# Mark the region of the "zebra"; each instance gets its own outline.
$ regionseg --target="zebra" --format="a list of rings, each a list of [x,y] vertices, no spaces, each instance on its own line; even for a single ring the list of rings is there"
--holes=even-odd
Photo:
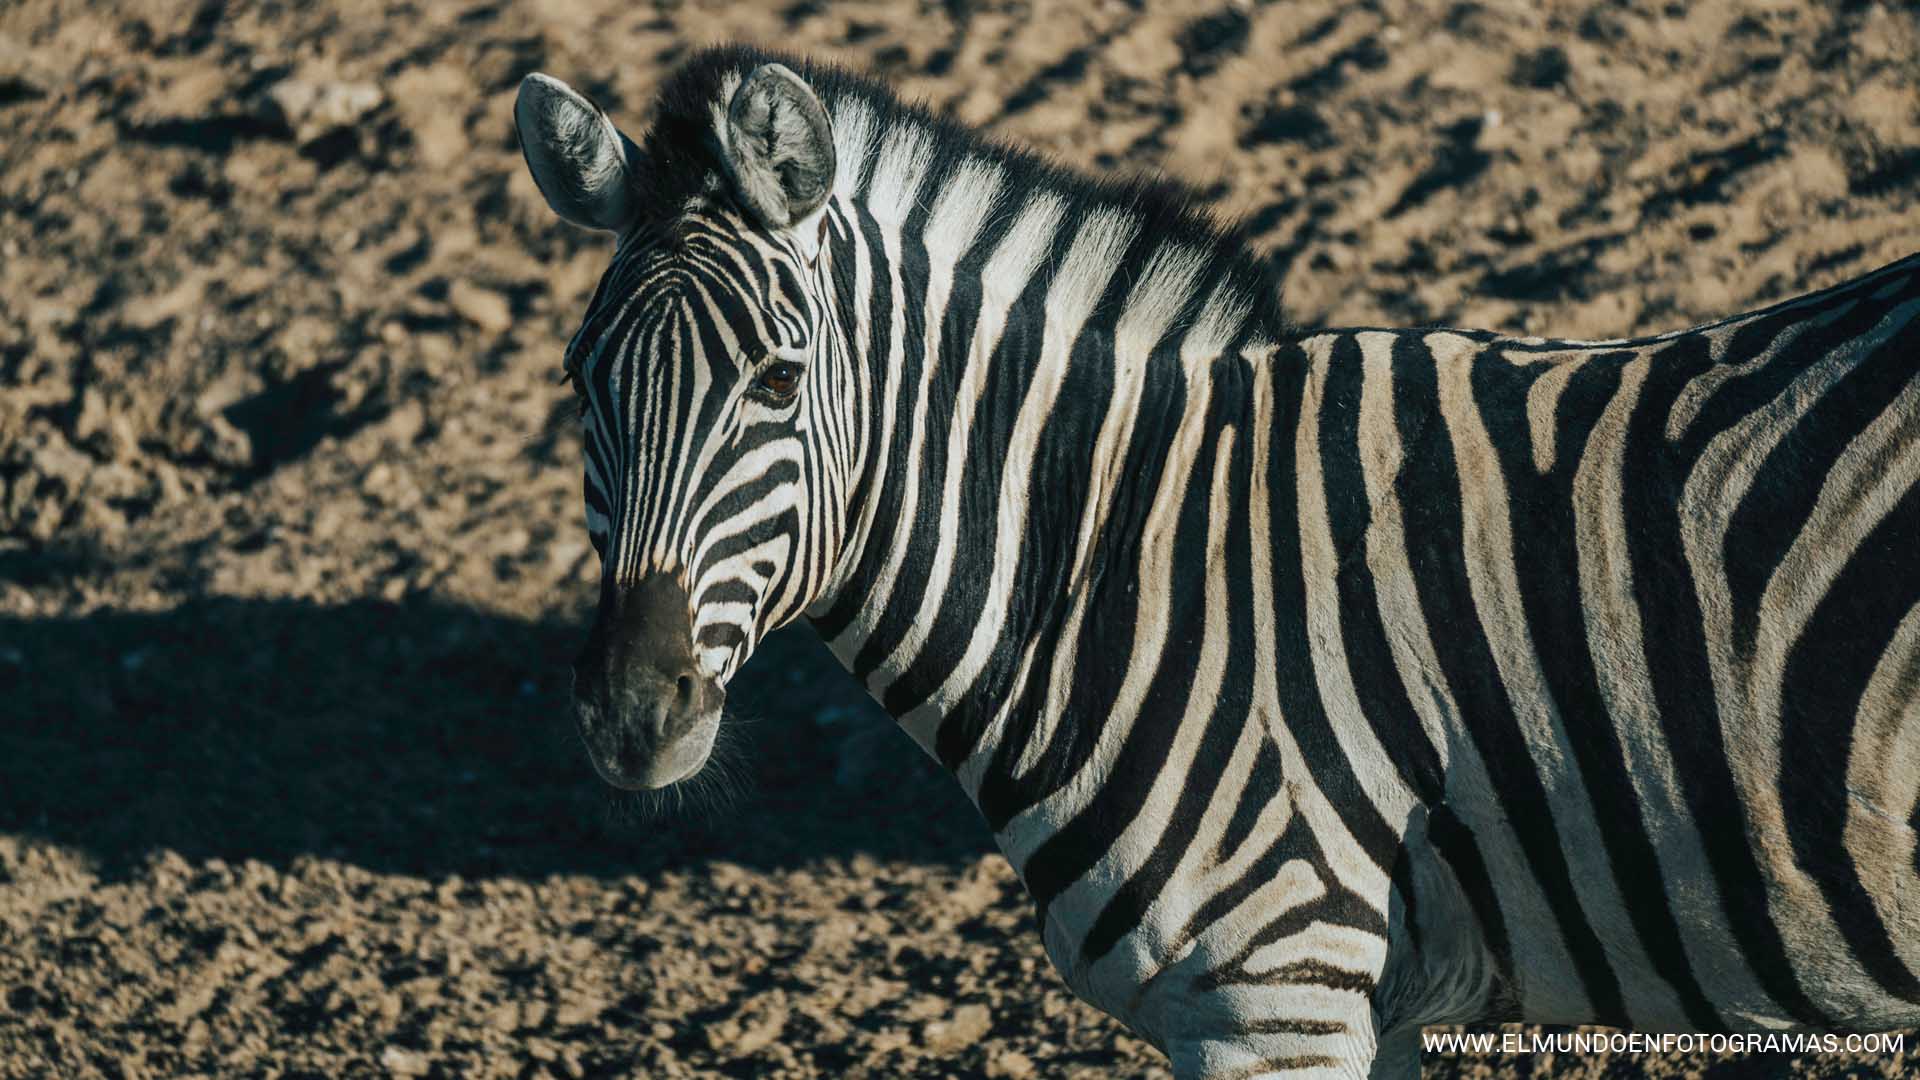
[[[659,789],[697,775],[713,744],[726,687],[766,632],[804,616],[909,735],[960,782],[1032,898],[1049,958],[1071,990],[1165,1051],[1178,1078],[1417,1076],[1421,1025],[1472,1022],[1598,1023],[1658,1031],[1883,1030],[1920,1023],[1920,282],[1920,256],[1829,289],[1693,329],[1630,340],[1566,341],[1445,328],[1296,330],[1284,318],[1270,268],[1175,185],[1087,178],[991,140],[845,69],[731,45],[697,53],[664,82],[640,143],[564,82],[536,72],[520,84],[515,121],[531,176],[561,219],[616,237],[612,259],[563,358],[580,403],[587,527],[602,564],[597,613],[574,669],[574,718],[594,769],[612,786]]]

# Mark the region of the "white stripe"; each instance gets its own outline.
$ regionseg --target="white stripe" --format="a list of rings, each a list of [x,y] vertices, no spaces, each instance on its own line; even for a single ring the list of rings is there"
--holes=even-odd
[[[963,479],[972,420],[991,368],[991,353],[998,340],[1010,296],[1001,291],[987,297],[969,349],[959,357],[939,356],[957,264],[973,245],[990,214],[1002,179],[998,168],[982,161],[962,164],[934,204],[926,229],[929,272],[925,296],[925,327],[929,376],[916,408],[924,416],[939,369],[949,362],[961,364],[960,381],[949,406],[952,412],[946,447],[946,475],[936,504],[940,509],[939,529],[929,577],[906,635],[866,679],[869,691],[878,700],[918,654],[942,599],[956,544],[960,484]],[[1023,283],[1042,257],[1059,206],[1051,201],[1035,201],[1022,216],[1022,223],[1046,221],[1048,227],[1037,235],[1023,235],[1018,225],[1003,239],[983,274],[983,281],[1002,282],[1000,275],[1025,270],[1017,280]],[[917,741],[931,751],[930,740],[908,724]],[[892,606],[894,599],[890,584],[880,595]]]
[[[1403,504],[1395,483],[1405,462],[1393,401],[1392,342],[1369,334],[1360,337],[1365,373],[1361,401],[1361,456],[1370,509],[1366,557],[1396,673],[1429,741],[1438,749],[1445,779],[1445,803],[1467,828],[1493,879],[1500,883],[1499,910],[1518,964],[1516,991],[1527,1015],[1578,1017],[1588,1015],[1590,1009],[1578,980],[1562,977],[1575,969],[1546,899],[1526,859],[1444,675],[1435,647],[1436,637],[1424,614],[1408,553]]]
[[[1086,760],[1068,781],[1045,799],[1017,815],[1001,833],[1001,847],[1011,865],[1024,875],[1025,862],[1042,843],[1088,804],[1109,775],[1145,699],[1167,641],[1173,540],[1180,509],[1188,496],[1185,483],[1190,471],[1186,466],[1198,454],[1207,423],[1212,388],[1209,380],[1199,379],[1191,387],[1138,542],[1140,554],[1134,577],[1140,590],[1127,669],[1113,705]]]
[[[937,373],[939,357],[932,340],[905,342],[905,306],[910,300],[904,295],[901,278],[901,226],[932,158],[927,134],[914,128],[899,128],[887,133],[877,160],[867,208],[882,233],[893,289],[891,350],[884,370],[897,376],[906,366],[907,349],[912,347],[921,359],[922,384],[914,394],[907,448],[907,475],[918,477],[922,466],[928,402],[925,391]],[[890,524],[888,552],[856,615],[828,646],[849,670],[886,609],[906,556],[906,548],[918,510],[921,484],[905,483],[899,515]],[[893,387],[885,387],[888,397],[885,430],[890,433],[898,430]],[[938,324],[922,329],[930,335],[938,333]],[[948,256],[949,264],[959,256],[955,253]],[[890,474],[891,465],[882,466]]]
[[[1375,735],[1361,705],[1344,645],[1338,582],[1341,557],[1335,550],[1327,504],[1321,453],[1321,413],[1329,408],[1324,398],[1334,352],[1332,338],[1317,338],[1307,350],[1309,365],[1300,405],[1300,420],[1295,435],[1295,476],[1305,620],[1316,688],[1340,751],[1379,816],[1398,834],[1417,800]]]
[[[1806,368],[1779,396],[1712,440],[1686,481],[1679,508],[1683,546],[1704,616],[1708,659],[1724,745],[1741,749],[1730,760],[1756,856],[1768,883],[1768,911],[1788,939],[1798,944],[1788,954],[1801,978],[1827,991],[1822,1004],[1839,1016],[1884,1016],[1903,1007],[1870,979],[1827,979],[1820,974],[1850,952],[1831,919],[1823,893],[1792,859],[1778,786],[1781,773],[1779,695],[1784,659],[1848,553],[1891,506],[1871,502],[1838,515],[1825,490],[1807,528],[1769,582],[1759,608],[1753,655],[1742,654],[1732,639],[1732,596],[1724,553],[1732,518],[1752,487],[1764,462],[1811,408],[1869,352],[1908,324],[1920,307],[1916,299],[1893,309],[1874,327]],[[1817,558],[1807,536],[1831,546],[1826,559]],[[1792,581],[1789,572],[1811,580]]]
[[[1174,724],[1174,736],[1166,757],[1130,820],[1086,874],[1062,891],[1048,908],[1049,916],[1082,941],[1098,917],[1128,880],[1141,871],[1158,847],[1166,842],[1169,829],[1186,829],[1186,824],[1175,820],[1173,810],[1191,782],[1189,778],[1224,681],[1229,647],[1228,633],[1225,535],[1232,492],[1233,428],[1221,432],[1212,463],[1214,474],[1208,507],[1207,572],[1204,589],[1207,610],[1222,615],[1204,620],[1191,689],[1182,716],[1151,718],[1150,722]],[[1108,965],[1101,970],[1109,981],[1089,987],[1114,1006],[1123,1008],[1127,997],[1153,974],[1151,967],[1119,971]]]
[[[1605,865],[1605,845],[1572,748],[1530,632],[1514,558],[1507,485],[1472,393],[1472,369],[1481,348],[1458,334],[1435,333],[1424,338],[1437,363],[1439,407],[1453,445],[1461,491],[1459,500],[1467,576],[1475,612],[1536,773],[1544,786],[1555,829],[1570,866],[1578,867],[1591,858]],[[1638,1023],[1685,1015],[1671,988],[1653,972],[1612,874],[1601,873],[1576,881],[1576,896],[1589,924],[1605,943],[1607,957],[1619,980],[1627,1013]]]
[[[1687,963],[1718,1010],[1728,1015],[1777,1016],[1785,1014],[1761,987],[1725,917],[1719,879],[1715,874],[1665,735],[1649,669],[1624,506],[1628,496],[1624,457],[1628,428],[1652,360],[1643,354],[1623,367],[1618,388],[1589,435],[1577,467],[1572,490],[1578,570],[1587,640],[1602,700],[1618,739],[1624,768],[1649,829],[1670,906],[1685,929],[1681,935]],[[1687,1019],[1678,1014],[1666,1020],[1669,1025]]]
[[[1853,742],[1849,754],[1847,782],[1848,807],[1843,836],[1845,847],[1902,963],[1911,971],[1920,971],[1920,907],[1912,901],[1920,889],[1912,859],[1916,836],[1909,823],[1920,804],[1920,698],[1912,695],[1911,688],[1920,682],[1920,603],[1908,611],[1885,648],[1865,688],[1855,720]]]
[[[1260,724],[1280,752],[1284,782],[1340,885],[1383,911],[1390,891],[1390,878],[1363,850],[1339,813],[1316,784],[1279,702],[1277,662],[1255,663],[1255,691],[1252,706],[1253,722]],[[1250,522],[1256,656],[1264,659],[1279,656],[1276,638],[1272,528],[1297,528],[1294,521],[1274,522],[1268,482],[1273,444],[1285,435],[1276,432],[1274,413],[1276,400],[1274,380],[1280,376],[1271,353],[1249,350],[1244,357],[1250,366],[1253,397],[1253,432],[1274,435],[1253,439],[1253,477]],[[1302,343],[1303,349],[1326,348],[1330,339],[1323,337]]]

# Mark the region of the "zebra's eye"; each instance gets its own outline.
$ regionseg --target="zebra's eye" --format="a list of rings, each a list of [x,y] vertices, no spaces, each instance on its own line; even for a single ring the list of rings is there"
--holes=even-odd
[[[777,403],[783,403],[792,398],[797,391],[803,368],[798,364],[787,361],[775,361],[764,368],[756,379],[755,388],[768,398]]]

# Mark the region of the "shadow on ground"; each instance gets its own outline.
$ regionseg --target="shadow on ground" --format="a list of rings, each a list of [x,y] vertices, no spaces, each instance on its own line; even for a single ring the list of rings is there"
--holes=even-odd
[[[717,859],[764,869],[866,851],[878,859],[954,860],[987,850],[990,838],[956,787],[885,720],[804,626],[775,634],[737,680],[729,704],[730,772],[740,778],[722,798],[648,809],[600,784],[581,753],[565,711],[568,662],[582,635],[578,626],[522,620],[437,602],[320,604],[219,598],[156,614],[103,612],[79,618],[0,619],[0,832],[35,836],[88,851],[110,877],[126,875],[155,850],[283,865],[304,854],[341,859],[371,870],[427,876],[645,873]]]

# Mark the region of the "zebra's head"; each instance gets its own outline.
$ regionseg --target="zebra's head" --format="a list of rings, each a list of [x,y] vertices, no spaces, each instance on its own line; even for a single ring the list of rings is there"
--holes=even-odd
[[[715,79],[706,107],[672,112],[672,86],[644,148],[628,140],[596,106],[555,79],[535,73],[521,82],[515,114],[522,149],[538,188],[562,219],[618,236],[615,254],[566,353],[566,374],[578,392],[584,442],[586,523],[603,565],[598,614],[574,671],[575,718],[597,772],[618,788],[660,788],[695,775],[712,752],[727,683],[765,632],[793,618],[821,595],[841,552],[846,453],[836,442],[850,437],[849,369],[826,318],[825,206],[834,184],[835,152],[827,112],[808,85],[785,65],[766,63]]]

